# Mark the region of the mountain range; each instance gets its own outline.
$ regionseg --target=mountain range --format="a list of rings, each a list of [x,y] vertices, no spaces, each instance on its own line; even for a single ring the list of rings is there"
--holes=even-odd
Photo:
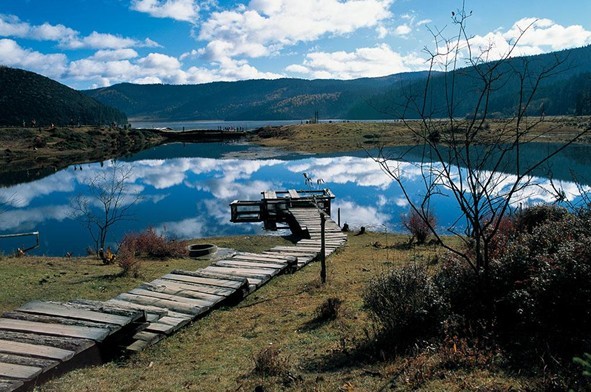
[[[489,97],[488,114],[499,117],[510,116],[518,104],[519,93],[530,91],[537,75],[546,72],[537,89],[536,99],[529,105],[531,114],[543,113],[547,115],[591,114],[591,46],[527,57],[517,57],[501,63],[490,62],[459,69],[453,72],[416,72],[396,74],[384,77],[347,80],[306,80],[298,79],[252,80],[233,82],[217,82],[194,85],[140,85],[125,83],[103,88],[84,91],[88,96],[125,112],[131,118],[139,120],[302,120],[314,118],[316,112],[323,119],[373,119],[418,118],[421,114],[407,104],[425,93],[425,81],[429,80],[427,107],[429,115],[437,117],[447,116],[449,107],[446,92],[453,77],[457,93],[453,109],[454,116],[465,116],[473,112],[481,83],[479,75],[493,70],[499,89],[494,89]]]
[[[0,125],[18,125],[35,119],[39,123],[69,124],[73,123],[94,124],[127,121],[126,116],[133,120],[174,121],[205,120],[308,120],[317,116],[322,119],[376,119],[419,118],[422,114],[412,103],[419,101],[426,104],[425,113],[434,117],[445,117],[452,113],[455,117],[473,114],[482,84],[481,75],[492,72],[496,86],[488,97],[487,114],[493,117],[512,116],[519,104],[520,93],[527,93],[536,87],[535,99],[528,104],[530,114],[561,115],[586,115],[591,113],[591,45],[537,56],[517,57],[501,63],[488,62],[450,72],[410,72],[375,78],[364,78],[349,80],[306,80],[302,79],[250,80],[231,82],[216,82],[192,85],[138,84],[125,83],[79,92],[34,73],[0,66]],[[540,74],[544,75],[539,84],[534,84]],[[452,106],[449,99],[454,85]]]

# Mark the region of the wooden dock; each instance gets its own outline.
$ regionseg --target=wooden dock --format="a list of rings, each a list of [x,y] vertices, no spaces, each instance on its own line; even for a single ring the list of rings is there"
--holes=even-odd
[[[30,387],[60,373],[91,363],[99,363],[120,352],[136,352],[156,343],[219,306],[235,304],[279,274],[292,273],[318,258],[321,250],[321,215],[330,211],[330,202],[334,197],[333,193],[323,191],[324,200],[319,204],[317,195],[309,199],[292,190],[283,192],[263,192],[263,200],[259,205],[274,205],[272,219],[275,224],[285,222],[301,239],[292,246],[277,246],[261,253],[238,252],[229,257],[213,262],[210,266],[194,271],[174,271],[105,302],[79,300],[63,303],[39,301],[30,302],[11,312],[5,313],[0,319],[0,392],[8,392]],[[347,237],[327,214],[325,222],[325,252],[327,256],[345,244]]]

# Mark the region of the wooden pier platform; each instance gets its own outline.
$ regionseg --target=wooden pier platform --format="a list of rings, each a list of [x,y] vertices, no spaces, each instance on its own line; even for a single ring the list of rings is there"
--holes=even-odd
[[[0,319],[0,392],[9,392],[31,387],[52,376],[89,363],[100,363],[115,353],[140,351],[193,322],[219,306],[235,304],[279,274],[292,273],[318,258],[321,250],[321,214],[325,216],[325,255],[328,256],[346,243],[347,237],[330,217],[330,202],[335,196],[327,190],[307,196],[303,191],[263,191],[263,200],[256,205],[265,209],[259,211],[257,219],[268,218],[275,229],[277,223],[286,223],[301,239],[292,246],[277,246],[261,253],[238,252],[197,271],[183,271],[177,270],[104,302],[79,300],[63,303],[39,301],[30,302],[11,312],[5,313]],[[231,216],[241,222],[245,215],[233,208]],[[254,205],[249,202],[238,202],[232,205]]]

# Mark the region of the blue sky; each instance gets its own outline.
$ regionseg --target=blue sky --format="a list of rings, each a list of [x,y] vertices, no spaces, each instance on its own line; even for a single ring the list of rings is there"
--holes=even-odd
[[[457,33],[451,22],[451,13],[461,7],[461,1],[441,0],[253,0],[237,1],[215,0],[0,0],[0,64],[37,72],[77,89],[84,89],[112,85],[120,82],[181,84],[282,77],[351,79],[426,69],[425,47],[434,48],[431,32],[442,28],[447,38]],[[491,47],[489,60],[502,56],[524,27],[536,21],[521,39],[514,54],[534,54],[591,44],[591,1],[587,0],[495,0],[466,0],[466,9],[473,12],[467,23],[473,48]]]

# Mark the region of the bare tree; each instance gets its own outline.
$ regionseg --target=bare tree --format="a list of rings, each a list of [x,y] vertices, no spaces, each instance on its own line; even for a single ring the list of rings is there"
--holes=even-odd
[[[132,176],[132,167],[128,165],[123,165],[115,161],[112,165],[99,172],[95,176],[88,179],[85,183],[87,187],[87,193],[78,195],[74,200],[72,208],[75,216],[86,226],[94,242],[95,250],[98,254],[100,249],[104,249],[110,229],[119,222],[133,218],[130,210],[138,201],[141,195],[130,191],[130,180]]]
[[[401,161],[409,161],[407,152],[392,157],[383,147],[374,158],[381,167],[400,187],[411,208],[443,246],[465,261],[477,273],[487,276],[491,259],[489,251],[502,219],[518,203],[526,190],[533,185],[533,174],[547,164],[550,159],[587,132],[582,131],[536,160],[525,162],[522,145],[537,141],[543,134],[533,129],[543,121],[543,106],[538,117],[531,116],[541,82],[567,67],[566,60],[557,56],[551,65],[535,66],[526,58],[518,59],[512,58],[519,41],[532,25],[526,26],[499,60],[488,61],[495,49],[492,44],[484,48],[473,48],[472,41],[466,30],[466,23],[470,16],[463,2],[462,9],[452,13],[452,21],[458,32],[452,39],[444,38],[442,30],[432,31],[436,49],[428,52],[430,56],[429,75],[423,87],[414,94],[409,91],[403,104],[397,107],[398,116],[418,142],[422,158],[416,164],[421,173],[422,187],[420,194],[413,194],[405,184]],[[447,232],[458,236],[463,246],[448,245],[433,224],[431,204],[435,196],[443,193],[451,195],[458,204],[460,213]],[[490,124],[490,105],[496,94],[507,86],[517,86],[513,115]],[[458,113],[470,101],[470,113]],[[468,63],[466,68],[459,67],[463,59]],[[436,68],[442,68],[444,74],[435,74]],[[436,102],[444,103],[436,107]]]

